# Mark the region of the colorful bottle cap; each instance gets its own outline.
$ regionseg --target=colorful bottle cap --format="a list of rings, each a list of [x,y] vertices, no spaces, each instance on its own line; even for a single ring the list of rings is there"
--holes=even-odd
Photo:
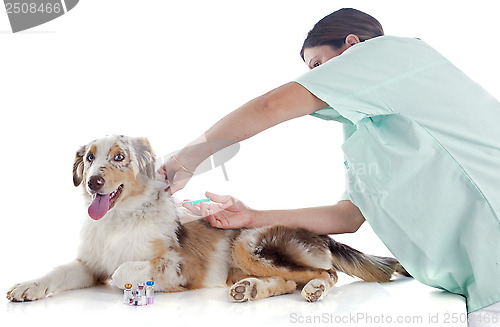
[[[150,281],[146,282],[146,285],[151,286],[155,285],[154,284],[154,282],[153,281]]]
[[[125,284],[125,288],[127,289],[131,289],[132,288],[132,284]]]

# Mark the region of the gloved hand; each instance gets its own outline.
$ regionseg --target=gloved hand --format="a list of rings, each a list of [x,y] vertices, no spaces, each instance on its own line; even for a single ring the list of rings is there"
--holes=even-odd
[[[166,182],[168,186],[166,190],[171,195],[184,188],[185,186],[194,174],[194,168],[188,168],[181,163],[178,158],[174,155],[167,160],[165,164],[158,169],[158,173],[164,177]]]
[[[204,220],[210,223],[214,227],[225,229],[232,229],[248,227],[253,227],[256,211],[248,207],[242,202],[229,195],[219,195],[206,191],[205,196],[210,198],[212,202],[201,202],[195,205],[188,203],[184,203],[183,206],[195,214],[202,216]]]

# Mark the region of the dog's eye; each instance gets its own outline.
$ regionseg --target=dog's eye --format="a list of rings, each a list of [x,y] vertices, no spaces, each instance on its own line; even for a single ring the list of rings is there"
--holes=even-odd
[[[87,161],[90,162],[91,162],[95,159],[94,155],[90,153],[87,157]]]
[[[121,161],[125,158],[121,153],[117,153],[114,158],[115,161]]]

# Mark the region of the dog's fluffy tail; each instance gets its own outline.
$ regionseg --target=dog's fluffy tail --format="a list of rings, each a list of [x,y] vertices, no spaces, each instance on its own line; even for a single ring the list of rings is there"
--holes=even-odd
[[[368,282],[389,282],[395,272],[408,277],[412,277],[399,262],[393,258],[373,256],[365,254],[346,245],[335,241],[332,238],[328,237],[329,248],[332,254],[334,268],[351,276],[356,276]]]

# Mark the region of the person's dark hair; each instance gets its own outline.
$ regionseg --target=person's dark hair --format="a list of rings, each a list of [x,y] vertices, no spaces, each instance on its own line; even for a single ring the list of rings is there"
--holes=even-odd
[[[372,38],[384,35],[382,25],[373,17],[361,11],[350,8],[343,8],[328,15],[315,24],[307,36],[300,52],[301,57],[304,61],[304,51],[306,48],[324,45],[328,45],[336,49],[340,48],[344,45],[346,37],[350,34],[357,35],[361,42]]]

